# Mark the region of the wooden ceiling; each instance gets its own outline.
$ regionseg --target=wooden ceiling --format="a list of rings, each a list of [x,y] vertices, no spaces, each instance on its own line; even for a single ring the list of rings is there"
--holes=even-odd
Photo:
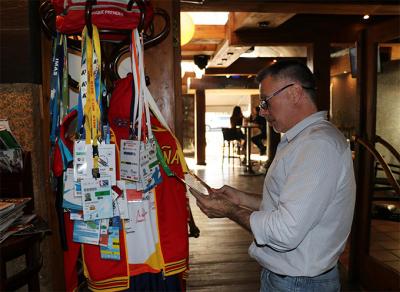
[[[278,56],[295,58],[304,57],[299,55],[296,47],[307,46],[319,38],[324,38],[329,40],[333,46],[351,46],[355,41],[360,30],[365,27],[391,17],[400,16],[400,6],[398,1],[376,1],[358,1],[354,0],[340,1],[309,1],[287,0],[282,1],[212,0],[181,0],[181,11],[191,11],[196,12],[203,11],[225,11],[230,12],[226,25],[196,25],[194,37],[189,43],[181,47],[182,60],[193,60],[194,55],[208,55],[209,59],[206,74],[214,75],[255,73],[259,67],[269,62]],[[251,50],[255,45],[264,47],[273,46],[276,56],[267,56],[244,62],[240,56],[244,52]],[[361,19],[364,14],[369,14],[371,19],[365,20]],[[292,50],[284,46],[293,46]]]

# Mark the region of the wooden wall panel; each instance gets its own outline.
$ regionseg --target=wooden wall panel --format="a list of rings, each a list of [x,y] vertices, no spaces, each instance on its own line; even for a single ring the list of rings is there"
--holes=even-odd
[[[149,89],[157,103],[168,124],[175,133],[178,139],[182,141],[182,113],[183,103],[181,93],[180,56],[180,51],[179,30],[175,29],[179,26],[179,1],[168,1],[156,0],[151,3],[156,8],[161,8],[167,11],[171,20],[171,25],[170,32],[167,38],[159,44],[146,50],[145,55],[145,72],[150,78],[151,83]],[[161,25],[156,22],[155,25]]]
[[[41,74],[36,74],[41,71],[40,42],[40,25],[38,12],[39,0],[2,0],[0,3],[1,7],[0,12],[0,62],[1,66],[0,77],[0,83],[41,83]]]

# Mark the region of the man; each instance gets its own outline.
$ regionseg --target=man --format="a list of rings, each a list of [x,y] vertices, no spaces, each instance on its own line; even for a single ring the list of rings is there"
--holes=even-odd
[[[261,132],[260,134],[256,135],[251,138],[252,142],[258,147],[260,151],[260,155],[265,155],[266,153],[266,146],[264,145],[262,140],[267,138],[266,131],[266,119],[262,116],[260,114],[260,107],[258,106],[256,107],[255,108],[255,112],[251,118],[251,122],[256,123],[259,128]]]
[[[253,234],[254,240],[249,249],[249,254],[258,261],[263,268],[261,276],[261,291],[340,291],[340,282],[337,263],[350,232],[355,202],[355,182],[350,148],[344,137],[326,118],[326,112],[317,112],[315,82],[312,72],[305,65],[295,61],[282,61],[274,64],[260,72],[256,79],[260,82],[261,113],[273,127],[276,132],[284,133],[279,144],[275,157],[268,170],[264,183],[262,197],[226,186],[214,191],[208,197],[191,189],[192,194],[196,197],[198,206],[209,218],[226,217],[236,222]]]

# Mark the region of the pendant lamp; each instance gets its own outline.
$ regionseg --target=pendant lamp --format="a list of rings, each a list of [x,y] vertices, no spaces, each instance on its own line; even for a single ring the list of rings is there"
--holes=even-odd
[[[181,46],[183,46],[188,43],[189,43],[193,36],[195,31],[195,26],[191,17],[188,12],[181,12],[180,15],[181,19],[180,20],[181,40]]]

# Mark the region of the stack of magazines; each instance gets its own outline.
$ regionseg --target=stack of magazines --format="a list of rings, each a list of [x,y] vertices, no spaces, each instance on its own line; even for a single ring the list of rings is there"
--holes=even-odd
[[[23,210],[26,205],[32,198],[0,198],[0,243],[2,242],[11,235],[21,231],[26,228],[30,227],[30,222],[37,216],[34,214],[24,214]]]
[[[0,122],[0,172],[13,173],[21,171],[23,166],[22,149],[21,147],[11,132],[3,128]]]

